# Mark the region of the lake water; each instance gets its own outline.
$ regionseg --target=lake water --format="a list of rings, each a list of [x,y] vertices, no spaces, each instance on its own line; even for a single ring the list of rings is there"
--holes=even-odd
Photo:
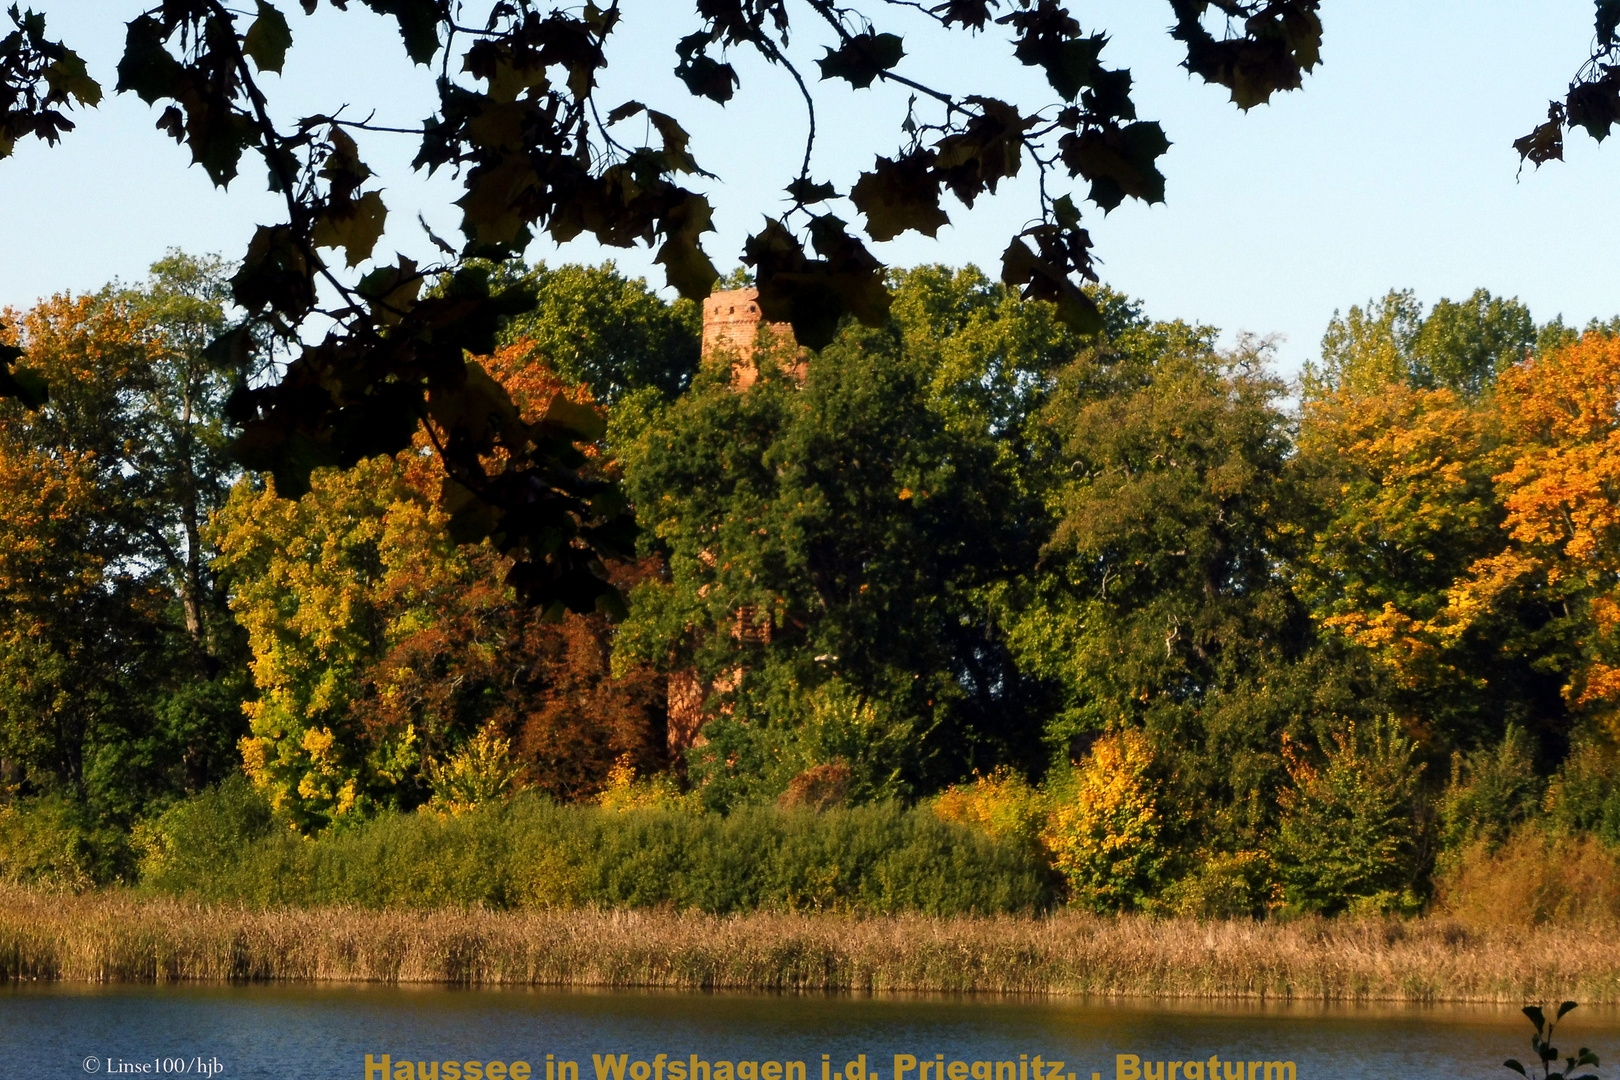
[[[577,1062],[580,1080],[597,1080],[598,1066],[627,1080],[704,1080],[693,1060],[707,1063],[708,1080],[798,1080],[798,1061],[807,1080],[862,1080],[847,1064],[864,1057],[868,1080],[895,1080],[896,1054],[907,1067],[898,1080],[1037,1080],[1034,1060],[1041,1058],[1040,1080],[1130,1080],[1133,1067],[1143,1080],[1223,1080],[1235,1063],[1246,1080],[1268,1080],[1266,1062],[1294,1062],[1296,1080],[1391,1080],[1395,1078],[1509,1078],[1500,1061],[1528,1054],[1529,1025],[1515,1008],[1196,1005],[1038,998],[878,997],[670,993],[608,993],[343,986],[110,986],[16,984],[0,986],[0,1077],[16,1080],[175,1075],[302,1080],[365,1080],[369,1054],[372,1080],[455,1080],[547,1080],[548,1054],[552,1080],[573,1080],[560,1062]],[[1620,1051],[1620,1010],[1582,1007],[1566,1019],[1567,1046],[1589,1045],[1611,1063]],[[430,1076],[417,1078],[417,1062],[429,1066]]]

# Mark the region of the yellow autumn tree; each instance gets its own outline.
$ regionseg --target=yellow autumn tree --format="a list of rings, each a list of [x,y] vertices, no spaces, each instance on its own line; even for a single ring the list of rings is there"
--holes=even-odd
[[[415,449],[366,461],[347,471],[318,471],[309,492],[296,501],[281,498],[270,483],[240,483],[214,525],[223,565],[233,581],[232,608],[249,637],[258,698],[245,706],[251,726],[240,747],[248,774],[301,829],[313,831],[387,807],[459,810],[524,784],[564,798],[595,794],[616,758],[626,753],[643,767],[661,763],[655,722],[666,692],[655,674],[637,667],[611,679],[609,629],[604,617],[571,615],[554,622],[520,604],[504,579],[512,564],[490,546],[457,546],[436,497],[444,474],[422,434]],[[584,388],[564,387],[522,342],[484,360],[527,414],[541,413],[560,390],[590,402]]]
[[[1073,795],[1054,809],[1042,837],[1057,870],[1067,879],[1073,904],[1096,910],[1126,910],[1138,908],[1163,885],[1169,854],[1161,840],[1164,825],[1154,779],[1149,775],[1155,759],[1148,737],[1135,730],[1121,730],[1098,739],[1082,762],[1076,763]]]
[[[350,706],[365,668],[381,650],[384,630],[377,601],[391,507],[409,499],[396,461],[378,457],[347,471],[327,470],[313,476],[310,492],[297,501],[280,498],[270,482],[259,488],[244,480],[214,523],[223,566],[235,584],[230,606],[249,637],[258,698],[244,704],[251,730],[240,742],[247,773],[301,828],[319,827],[369,809],[379,790],[415,762],[411,732],[368,757]]]

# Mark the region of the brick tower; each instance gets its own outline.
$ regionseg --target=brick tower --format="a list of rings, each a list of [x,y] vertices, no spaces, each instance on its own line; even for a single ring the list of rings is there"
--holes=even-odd
[[[738,390],[748,389],[758,379],[758,370],[752,362],[758,331],[763,321],[759,307],[757,289],[749,287],[713,293],[704,303],[701,354],[706,359],[723,350],[733,355],[733,381]],[[763,323],[781,340],[793,342],[792,329],[787,323]],[[796,366],[795,371],[802,378],[802,364]]]
[[[784,323],[765,323],[759,310],[757,289],[747,288],[715,292],[704,302],[701,354],[706,361],[722,350],[732,357],[732,381],[734,389],[744,391],[758,380],[758,370],[753,361],[759,329],[763,322],[779,340],[793,345],[792,327]],[[743,672],[739,669],[729,677],[722,676],[714,686],[704,685],[692,671],[673,672],[668,679],[667,726],[668,749],[673,756],[703,742],[701,728],[708,717],[702,706],[711,690],[725,691],[735,687]],[[748,607],[739,609],[730,632],[739,639],[769,642],[772,628],[769,618]],[[806,371],[802,358],[789,369],[801,382]]]

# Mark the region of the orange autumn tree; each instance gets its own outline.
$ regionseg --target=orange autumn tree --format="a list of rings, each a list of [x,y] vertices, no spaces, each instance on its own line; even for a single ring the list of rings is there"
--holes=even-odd
[[[95,524],[106,508],[91,463],[79,452],[56,456],[17,445],[5,437],[5,422],[0,420],[0,598],[0,772],[0,797],[25,785],[36,791],[82,780],[85,744],[107,702],[108,680],[92,676],[116,670],[100,646],[101,635],[82,633],[129,604],[128,589],[118,588],[109,559],[94,543]]]
[[[1294,585],[1322,629],[1370,661],[1379,699],[1430,749],[1441,750],[1493,741],[1509,723],[1531,728],[1564,723],[1557,679],[1547,669],[1547,642],[1538,634],[1548,617],[1535,596],[1517,595],[1464,626],[1457,623],[1452,605],[1455,586],[1479,560],[1497,555],[1509,541],[1493,477],[1512,462],[1512,449],[1503,445],[1495,399],[1471,402],[1451,389],[1423,390],[1398,382],[1341,389],[1305,403],[1296,464],[1315,486],[1319,518],[1307,523],[1309,544],[1292,570]]]
[[[314,830],[384,808],[410,808],[433,798],[435,778],[461,776],[487,756],[476,749],[506,739],[519,765],[512,778],[566,799],[596,791],[615,759],[627,753],[644,765],[659,763],[665,693],[660,679],[637,668],[616,679],[610,676],[611,629],[603,615],[568,615],[554,622],[520,604],[504,581],[511,562],[488,546],[457,546],[438,498],[444,475],[424,430],[409,451],[364,462],[354,470],[317,472],[310,492],[297,501],[281,499],[270,484],[240,483],[214,528],[238,583],[231,605],[250,636],[259,699],[246,705],[252,733],[242,740],[243,762],[252,779],[302,828]],[[564,387],[521,341],[481,360],[489,374],[504,384],[527,419],[546,409],[558,392],[580,405],[592,404],[584,387]],[[649,568],[618,570],[626,585]]]
[[[100,635],[85,632],[96,625],[123,626],[132,596],[114,569],[121,553],[98,524],[110,514],[114,500],[94,449],[64,444],[63,402],[57,401],[53,413],[25,411],[13,402],[0,403],[0,782],[5,796],[20,789],[39,791],[82,783],[85,749],[107,702],[105,675],[114,669],[98,646]],[[114,355],[139,353],[139,343],[126,320],[119,327],[104,326],[107,347],[76,356],[59,348],[46,354],[56,370],[79,378],[78,386],[99,387],[113,384],[129,364]],[[29,340],[68,336],[57,327],[63,320],[86,331],[93,300],[58,297],[26,315]],[[0,344],[17,343],[24,318],[8,310],[0,327]]]
[[[1556,339],[1558,323],[1539,331],[1524,304],[1479,289],[1464,301],[1439,300],[1427,313],[1410,291],[1395,292],[1333,319],[1322,342],[1322,362],[1306,366],[1296,465],[1315,487],[1316,514],[1298,523],[1309,542],[1290,572],[1297,591],[1344,660],[1365,668],[1366,700],[1395,715],[1430,753],[1494,742],[1510,726],[1559,732],[1568,723],[1556,673],[1556,637],[1545,634],[1550,614],[1535,594],[1518,594],[1463,626],[1452,612],[1453,589],[1477,561],[1499,554],[1509,541],[1494,477],[1512,464],[1514,448],[1504,444],[1497,386],[1504,373]]]
[[[1620,337],[1593,329],[1576,342],[1503,372],[1496,401],[1510,466],[1495,477],[1496,493],[1504,509],[1507,543],[1501,552],[1478,559],[1453,589],[1438,625],[1451,640],[1512,605],[1531,597],[1547,613],[1541,626],[1531,628],[1542,638],[1561,643],[1562,693],[1569,706],[1611,737],[1620,737]]]
[[[1460,400],[1451,390],[1418,391],[1400,382],[1344,391],[1307,403],[1299,441],[1306,467],[1316,469],[1322,504],[1332,508],[1332,515],[1317,529],[1297,579],[1319,621],[1375,654],[1406,688],[1457,677],[1459,658],[1449,655],[1430,623],[1446,605],[1449,587],[1475,557],[1498,546],[1499,518],[1490,481],[1500,462],[1490,413]]]

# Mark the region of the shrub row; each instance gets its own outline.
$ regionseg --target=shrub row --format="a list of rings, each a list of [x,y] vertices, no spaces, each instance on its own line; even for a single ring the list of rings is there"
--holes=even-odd
[[[454,817],[419,813],[386,816],[310,840],[283,829],[247,784],[234,782],[170,811],[141,834],[143,888],[261,906],[348,904],[364,907],[434,908],[478,905],[496,909],[577,907],[693,909],[714,914],[753,911],[835,911],[861,913],[987,914],[1046,910],[1054,904],[1058,892],[1051,871],[1027,849],[938,817],[928,809],[879,804],[819,813],[750,806],[724,816],[653,807],[620,812],[593,806],[561,806],[530,794]]]

